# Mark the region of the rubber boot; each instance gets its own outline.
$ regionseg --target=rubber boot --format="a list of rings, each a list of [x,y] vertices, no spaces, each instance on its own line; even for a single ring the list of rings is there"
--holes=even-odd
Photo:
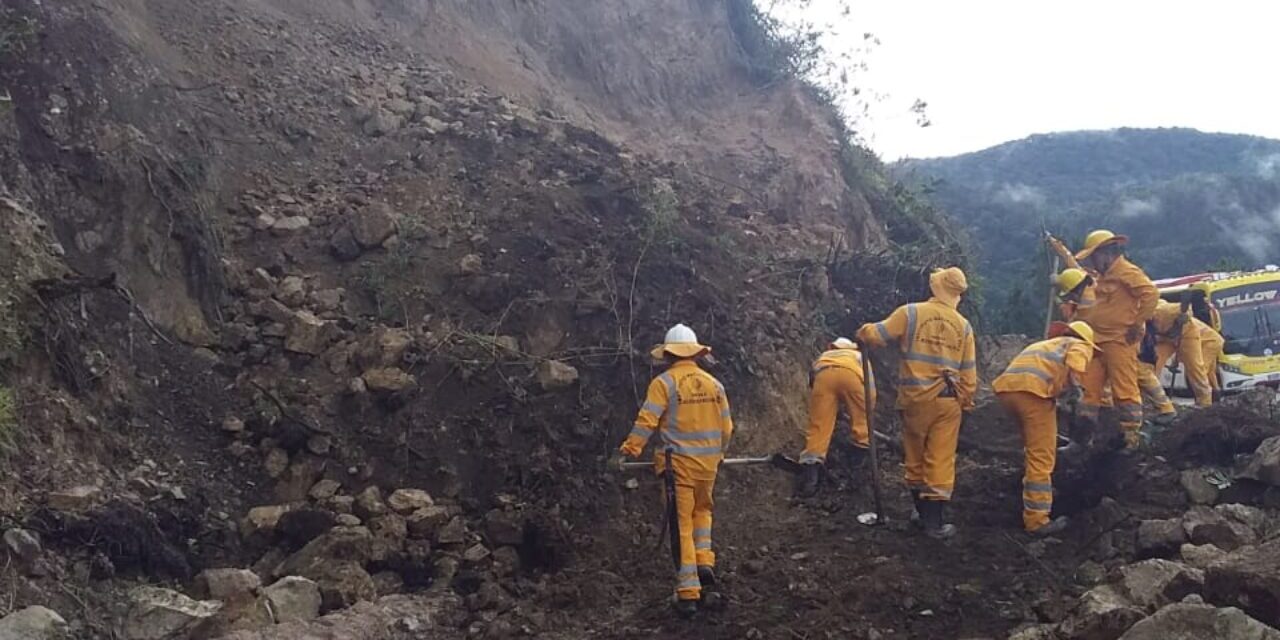
[[[944,540],[953,537],[956,532],[956,527],[951,524],[944,524],[944,511],[946,503],[942,501],[932,500],[921,500],[921,514],[925,535],[936,540]]]
[[[716,576],[713,567],[706,565],[698,565],[697,572],[700,583],[704,593],[710,588],[714,588],[717,584]]]
[[[821,478],[822,464],[804,464],[801,473],[799,486],[797,490],[798,497],[807,498],[813,497],[817,493]]]
[[[1178,414],[1176,412],[1162,413],[1153,418],[1152,421],[1157,427],[1166,427],[1172,424],[1176,419]]]
[[[1063,531],[1068,526],[1068,518],[1061,516],[1052,520],[1039,528],[1029,532],[1031,535],[1039,537],[1046,537],[1054,535]]]
[[[690,619],[694,617],[698,610],[698,602],[695,600],[687,600],[681,599],[676,601],[674,607],[678,616],[683,619]]]
[[[921,503],[920,490],[916,489],[912,489],[910,492],[912,498],[913,504],[912,512],[909,519],[910,523],[914,526],[919,527],[923,527],[921,512]]]

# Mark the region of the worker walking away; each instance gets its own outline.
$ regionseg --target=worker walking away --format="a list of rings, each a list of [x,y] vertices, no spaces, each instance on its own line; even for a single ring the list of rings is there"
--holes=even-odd
[[[1068,324],[1056,323],[1050,334],[1061,334],[1033,344],[1022,351],[993,383],[993,389],[1002,405],[1020,424],[1024,438],[1025,464],[1023,483],[1023,521],[1025,530],[1035,535],[1045,536],[1060,532],[1068,524],[1065,516],[1050,520],[1053,498],[1052,476],[1057,456],[1057,398],[1069,388],[1081,384],[1096,349],[1093,329],[1084,321],[1075,321]]]
[[[850,421],[852,441],[850,466],[857,469],[866,458],[869,442],[862,357],[855,343],[846,338],[837,338],[812,365],[810,375],[809,419],[805,447],[799,460],[803,466],[798,494],[802,497],[811,497],[818,491],[838,415],[842,407]],[[874,380],[871,400],[874,404]]]
[[[1196,405],[1203,407],[1212,405],[1212,388],[1209,381],[1209,373],[1203,361],[1203,347],[1200,338],[1204,329],[1212,330],[1177,304],[1161,300],[1150,323],[1156,335],[1154,373],[1158,376],[1172,357],[1177,357],[1188,385],[1195,397]]]
[[[1105,230],[1097,230],[1087,235],[1084,247],[1075,257],[1079,265],[1095,277],[1094,289],[1096,300],[1091,307],[1077,309],[1076,318],[1085,321],[1093,328],[1099,352],[1091,361],[1084,380],[1084,397],[1080,407],[1080,417],[1096,425],[1102,404],[1104,388],[1109,382],[1127,450],[1137,449],[1141,443],[1140,431],[1143,419],[1138,353],[1146,322],[1153,316],[1159,297],[1158,290],[1144,272],[1123,255],[1128,238]]]
[[[914,501],[919,520],[930,537],[943,540],[955,534],[955,526],[945,523],[945,504],[952,499],[955,482],[955,458],[962,413],[972,408],[977,385],[975,339],[971,325],[956,309],[967,287],[967,278],[958,267],[934,270],[928,282],[932,295],[927,301],[901,306],[881,322],[862,325],[857,334],[859,341],[872,346],[895,345],[902,354],[897,389],[897,406],[902,415],[905,479]]]
[[[620,448],[621,456],[638,458],[655,432],[659,440],[654,459],[656,472],[661,475],[666,470],[665,454],[669,449],[675,488],[675,515],[678,525],[680,559],[676,579],[677,613],[687,617],[695,614],[704,589],[715,586],[715,557],[712,547],[713,490],[718,468],[733,431],[729,404],[722,384],[699,366],[697,359],[709,353],[712,349],[699,343],[693,329],[678,323],[667,332],[664,343],[653,350],[653,358],[668,363],[668,368],[651,383],[632,430]]]

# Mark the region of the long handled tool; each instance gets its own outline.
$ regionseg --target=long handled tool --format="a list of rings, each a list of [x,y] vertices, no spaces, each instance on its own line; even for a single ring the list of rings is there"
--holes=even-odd
[[[873,514],[864,514],[857,516],[860,523],[871,525],[879,524],[884,522],[883,501],[879,478],[879,470],[877,448],[877,439],[874,427],[874,420],[875,404],[873,399],[874,381],[870,355],[867,345],[860,344],[864,390],[864,400],[868,433],[870,470],[875,510]]]
[[[770,465],[785,471],[794,472],[799,472],[802,468],[799,462],[790,457],[780,453],[776,453],[765,456],[753,457],[726,458],[721,461],[720,465],[732,467],[737,466]],[[619,470],[626,471],[630,470],[653,469],[653,462],[631,461],[620,462]],[[665,455],[670,456],[670,449]],[[669,462],[667,468],[671,468]]]
[[[1051,234],[1047,230],[1042,219],[1041,229],[1045,240],[1045,249],[1048,259],[1048,265],[1050,270],[1049,277],[1049,289],[1045,322],[1045,331],[1044,335],[1048,335],[1049,329],[1052,323],[1054,313],[1056,284],[1055,278],[1058,272],[1060,265],[1060,258],[1049,244],[1052,238]]]
[[[680,531],[674,470],[672,463],[673,449],[669,447],[665,450],[664,486],[666,505],[665,516],[667,524],[671,554],[675,570],[679,572],[681,565]]]

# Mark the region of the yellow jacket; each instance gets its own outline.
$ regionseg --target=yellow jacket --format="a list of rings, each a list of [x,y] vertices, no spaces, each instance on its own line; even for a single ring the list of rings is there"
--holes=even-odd
[[[1100,343],[1125,341],[1125,334],[1132,327],[1141,327],[1155,312],[1159,297],[1157,288],[1142,270],[1124,257],[1118,257],[1105,274],[1098,276],[1095,284],[1096,302],[1090,309],[1077,309],[1077,319],[1086,321],[1094,329],[1096,342]]]
[[[1093,356],[1093,348],[1076,337],[1064,336],[1034,343],[1022,351],[993,383],[993,390],[999,393],[1024,392],[1048,399],[1055,399],[1066,387],[1070,373],[1074,374],[1077,380],[1082,380],[1086,370]]]
[[[659,473],[665,469],[665,448],[673,449],[673,465],[676,473],[691,479],[713,479],[734,430],[729,405],[723,386],[693,360],[679,360],[651,382],[644,402],[631,432],[620,448],[621,453],[630,457],[639,457],[649,440],[657,432],[661,443],[655,450],[655,468]]]
[[[909,304],[898,308],[882,322],[864,325],[858,332],[858,338],[867,344],[877,346],[896,344],[902,354],[897,391],[897,407],[902,408],[931,401],[941,396],[946,388],[943,372],[950,372],[956,385],[955,394],[964,408],[971,408],[977,385],[975,338],[971,325],[956,309],[934,297],[925,302]]]
[[[1081,319],[1090,312],[1097,302],[1097,297],[1094,285],[1088,285],[1082,291],[1079,301],[1062,301],[1059,306],[1059,311],[1063,319],[1069,322],[1074,320]]]
[[[827,369],[836,368],[845,369],[853,372],[854,378],[859,386],[857,391],[861,392],[865,387],[863,373],[862,354],[854,349],[834,349],[823,352],[813,363],[810,373],[810,384],[811,388],[818,374]],[[877,395],[873,372],[868,372],[872,374],[871,381],[871,393],[870,400],[873,406]],[[855,416],[849,417],[856,420]]]

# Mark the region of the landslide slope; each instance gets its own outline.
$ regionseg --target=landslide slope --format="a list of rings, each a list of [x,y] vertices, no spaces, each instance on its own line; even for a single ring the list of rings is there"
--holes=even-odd
[[[902,264],[882,252],[895,241],[933,248],[870,157],[840,142],[835,117],[795,81],[761,82],[737,2],[590,3],[570,13],[563,3],[306,2],[299,0],[114,0],[67,4],[14,0],[0,14],[0,206],[6,245],[0,294],[0,424],[5,458],[0,498],[6,525],[41,533],[45,551],[33,564],[11,565],[2,590],[11,605],[50,604],[70,620],[78,637],[109,637],[129,585],[159,580],[188,591],[201,568],[252,565],[270,579],[283,554],[305,541],[297,530],[248,536],[262,522],[240,520],[255,505],[340,511],[370,486],[425,488],[471,532],[495,509],[517,519],[524,573],[503,583],[508,592],[525,594],[590,548],[590,524],[614,511],[619,496],[600,464],[628,427],[651,374],[646,351],[674,321],[690,322],[717,351],[717,374],[731,390],[741,427],[740,451],[761,451],[795,445],[804,395],[803,366],[826,340],[920,289],[924,264]],[[463,555],[476,542],[499,546],[488,532],[442,542],[433,530],[430,544],[407,542],[349,575],[381,572],[388,591],[450,585],[471,596],[499,580],[492,560]],[[338,499],[316,500],[321,479],[337,483]],[[493,607],[478,607],[474,624],[493,622]]]

